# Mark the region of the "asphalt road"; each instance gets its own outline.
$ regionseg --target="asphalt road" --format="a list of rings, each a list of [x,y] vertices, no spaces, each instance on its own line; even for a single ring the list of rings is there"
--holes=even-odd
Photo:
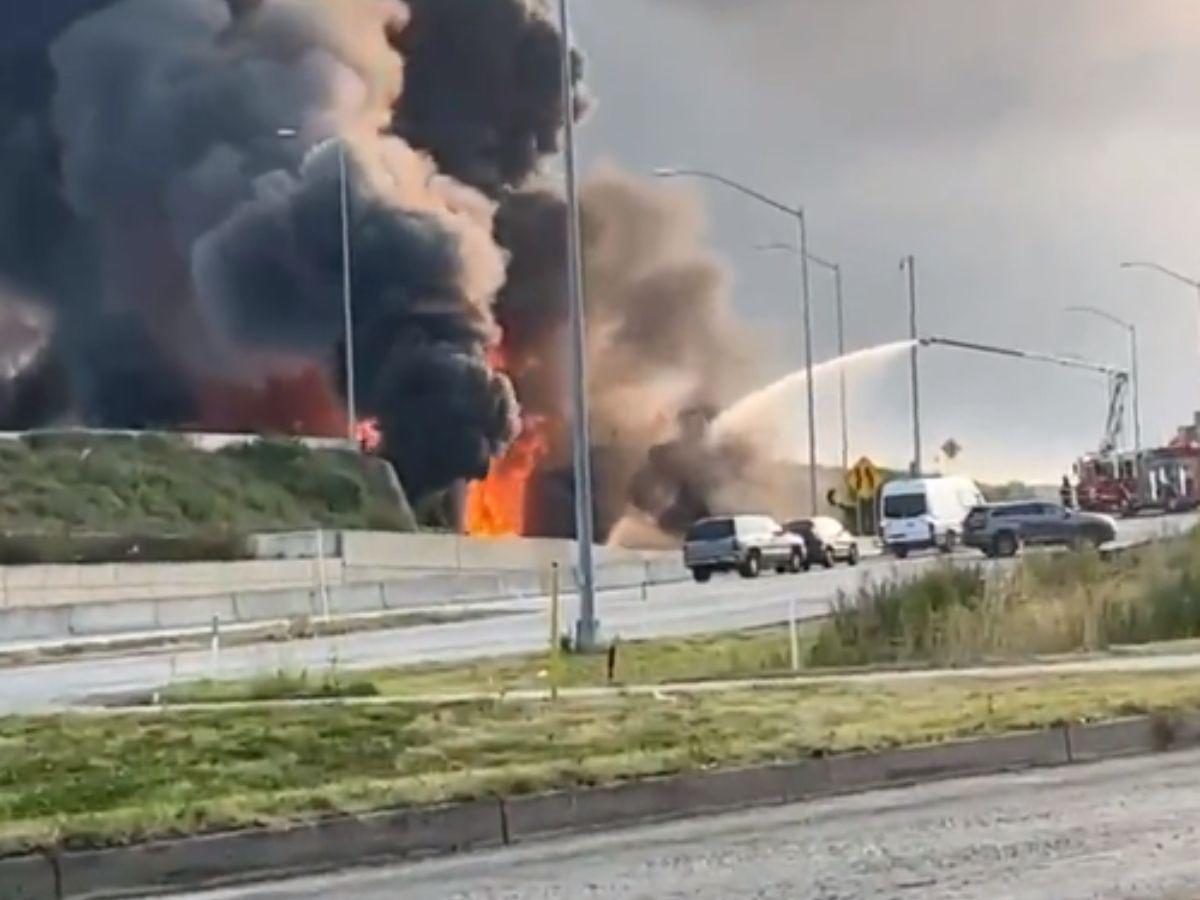
[[[237,678],[278,671],[319,671],[332,664],[349,669],[429,661],[450,661],[533,651],[545,646],[547,601],[534,599],[503,604],[519,614],[467,622],[373,632],[284,644],[272,643],[224,649],[215,663],[206,651],[188,651],[170,655],[139,652],[3,670],[0,674],[0,714],[44,710],[82,702],[91,695],[152,690],[175,681],[209,677]],[[601,594],[600,615],[605,635],[632,639],[733,630],[784,621],[793,602],[799,619],[823,616],[839,591],[852,592],[867,578],[910,577],[940,561],[936,554],[901,561],[872,559],[855,569],[846,567],[785,576],[768,575],[752,583],[733,577],[715,579],[707,585],[683,583],[651,587],[644,600],[639,590]],[[1122,541],[1138,540],[1196,524],[1192,516],[1166,519],[1141,519],[1122,523]],[[564,624],[576,619],[576,600],[565,603]],[[964,553],[957,558],[978,562],[980,555]]]
[[[551,842],[412,865],[193,895],[192,900],[525,900],[607,900],[611,898],[672,898],[676,900],[868,900],[969,898],[1019,900],[1194,900],[1200,880],[1200,752],[1149,757],[1085,766],[961,780]]]

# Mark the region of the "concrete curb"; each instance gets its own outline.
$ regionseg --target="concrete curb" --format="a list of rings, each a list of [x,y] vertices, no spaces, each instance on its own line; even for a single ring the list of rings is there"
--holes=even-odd
[[[246,830],[95,851],[72,851],[0,859],[0,896],[8,900],[107,900],[305,875],[347,867],[387,863],[510,845],[556,836],[807,800],[880,788],[1043,767],[1075,764],[1200,746],[1200,714],[1172,718],[1143,717],[868,754],[854,754],[742,769],[728,769],[641,780],[611,786],[332,819],[285,829]]]

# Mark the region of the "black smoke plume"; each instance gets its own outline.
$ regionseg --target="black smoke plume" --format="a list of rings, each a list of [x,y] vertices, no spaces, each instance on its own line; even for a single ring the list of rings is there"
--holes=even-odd
[[[356,374],[361,414],[381,420],[387,449],[410,491],[418,496],[464,477],[479,477],[514,434],[517,407],[510,382],[489,367],[486,350],[500,339],[491,306],[505,279],[506,256],[492,237],[494,202],[524,181],[556,146],[562,120],[558,34],[538,4],[513,0],[60,0],[46,4],[6,4],[0,15],[0,279],[47,311],[55,329],[42,352],[69,385],[68,403],[0,404],[0,428],[69,420],[112,427],[218,427],[223,423],[198,421],[210,381],[256,383],[313,364],[341,386],[345,342],[342,316],[339,154],[345,151],[349,173]]]

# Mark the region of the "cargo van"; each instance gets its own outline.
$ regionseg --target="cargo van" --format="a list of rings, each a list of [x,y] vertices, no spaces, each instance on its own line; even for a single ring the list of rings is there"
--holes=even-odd
[[[972,509],[986,502],[977,486],[970,478],[956,477],[925,478],[888,482],[881,491],[879,501],[879,517],[881,537],[886,550],[902,560],[915,550],[936,548],[944,552],[951,552],[961,539],[965,519]]]

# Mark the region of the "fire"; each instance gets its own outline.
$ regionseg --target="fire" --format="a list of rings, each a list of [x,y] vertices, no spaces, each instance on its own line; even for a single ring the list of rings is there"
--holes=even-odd
[[[346,434],[347,421],[342,402],[325,374],[318,366],[308,366],[294,373],[271,375],[255,386],[215,380],[207,382],[201,392],[201,426],[208,430],[242,433],[275,434],[294,436],[341,437]]]
[[[529,416],[524,419],[521,433],[504,456],[493,460],[488,477],[469,486],[466,507],[466,530],[469,535],[483,537],[521,536],[525,534],[526,522],[526,497],[530,479],[549,449],[548,421],[544,418]]]
[[[384,438],[378,418],[370,418],[357,423],[355,430],[356,439],[363,452],[370,454],[377,454],[382,448]]]

